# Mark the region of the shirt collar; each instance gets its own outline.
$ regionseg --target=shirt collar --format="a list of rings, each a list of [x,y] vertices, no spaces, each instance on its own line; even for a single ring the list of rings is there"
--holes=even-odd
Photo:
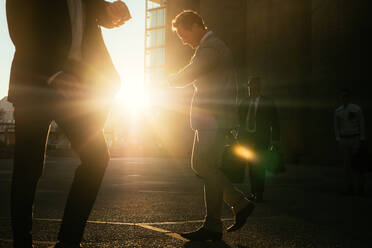
[[[261,95],[259,95],[255,97],[249,97],[247,98],[254,101],[258,101],[261,97]]]
[[[208,31],[202,38],[200,42],[200,45],[209,37],[214,33],[212,31]]]

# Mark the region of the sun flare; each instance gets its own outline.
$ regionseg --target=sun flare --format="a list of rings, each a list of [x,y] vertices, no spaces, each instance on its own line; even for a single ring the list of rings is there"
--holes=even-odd
[[[116,98],[117,105],[124,110],[125,110],[132,112],[138,112],[143,111],[147,109],[149,105],[148,93],[144,87],[124,87],[119,93]]]

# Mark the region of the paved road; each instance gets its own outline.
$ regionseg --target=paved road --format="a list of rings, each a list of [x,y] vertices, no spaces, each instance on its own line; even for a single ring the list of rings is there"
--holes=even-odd
[[[224,234],[223,242],[185,242],[176,232],[190,231],[199,226],[204,215],[201,181],[193,174],[187,160],[146,158],[114,158],[110,163],[100,192],[85,232],[84,247],[188,247],[192,248],[205,247],[244,247],[248,248],[275,247],[336,247],[372,247],[372,181],[369,175],[368,193],[366,197],[343,196],[339,193],[341,186],[341,171],[331,168],[288,166],[288,173],[278,176],[269,176],[265,201],[257,206],[252,216],[240,233]],[[36,247],[47,247],[55,242],[63,211],[65,201],[74,170],[78,164],[78,160],[73,158],[52,158],[47,159],[46,167],[38,188],[36,200],[35,219],[33,230]],[[11,169],[11,160],[0,160],[0,247],[11,247],[11,239],[9,213],[9,200]],[[224,211],[224,225],[230,225],[232,216],[231,211],[225,206]],[[247,193],[250,188],[246,185],[239,185]]]

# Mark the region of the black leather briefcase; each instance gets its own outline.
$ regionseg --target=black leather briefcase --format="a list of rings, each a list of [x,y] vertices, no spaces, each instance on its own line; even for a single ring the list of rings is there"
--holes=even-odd
[[[226,144],[223,154],[222,164],[220,168],[220,169],[231,182],[236,184],[243,183],[244,181],[245,172],[245,168],[247,164],[247,162],[241,158],[240,158],[235,154],[234,153],[234,147],[235,143],[227,145]]]

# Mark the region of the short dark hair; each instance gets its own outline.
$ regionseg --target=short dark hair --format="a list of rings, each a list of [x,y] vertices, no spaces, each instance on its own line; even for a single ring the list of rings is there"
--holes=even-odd
[[[191,30],[193,25],[193,24],[197,24],[199,26],[204,29],[208,29],[207,28],[203,19],[196,11],[190,10],[184,10],[175,17],[172,22],[172,30],[175,31],[180,27],[185,28],[183,29]]]
[[[341,95],[343,96],[347,96],[347,97],[351,96],[351,92],[350,89],[344,88],[340,90]]]
[[[248,87],[254,85],[256,85],[260,87],[261,85],[261,78],[257,76],[253,77],[251,77],[248,81],[247,85]]]

